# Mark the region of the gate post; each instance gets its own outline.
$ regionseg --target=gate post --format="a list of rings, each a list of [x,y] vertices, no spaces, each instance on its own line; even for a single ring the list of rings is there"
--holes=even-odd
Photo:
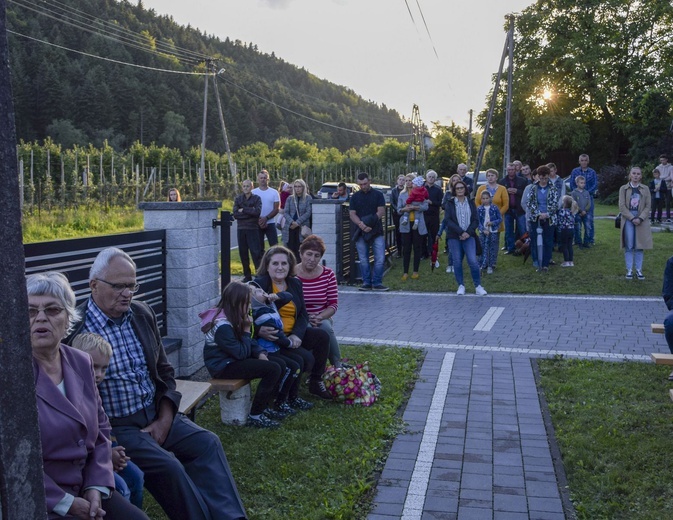
[[[166,266],[167,332],[169,337],[182,339],[182,348],[168,357],[179,376],[188,376],[203,367],[203,334],[200,329],[198,313],[214,305],[220,296],[218,257],[220,249],[220,235],[212,226],[221,206],[220,202],[199,201],[195,202],[152,202],[139,204],[139,209],[144,210],[144,229],[149,230],[166,229]]]

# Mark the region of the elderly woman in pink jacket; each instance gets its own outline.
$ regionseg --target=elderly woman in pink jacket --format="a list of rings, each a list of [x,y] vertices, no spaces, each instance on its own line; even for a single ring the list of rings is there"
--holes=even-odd
[[[118,518],[125,520],[148,519],[144,512],[134,506],[115,491],[111,457],[110,426],[97,391],[91,357],[87,354],[60,343],[77,317],[74,294],[65,276],[55,272],[27,276],[27,285],[31,340],[39,426],[41,434],[44,480],[48,515],[49,519],[64,518],[107,520]]]

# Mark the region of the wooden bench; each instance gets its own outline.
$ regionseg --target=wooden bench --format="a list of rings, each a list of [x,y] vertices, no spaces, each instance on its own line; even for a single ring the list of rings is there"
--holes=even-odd
[[[673,365],[673,354],[659,353],[651,353],[651,357],[655,364],[662,365]],[[669,389],[669,395],[672,401],[673,399],[673,389]]]
[[[664,326],[663,324],[656,323],[652,323],[651,326],[651,332],[654,333],[664,334],[665,333]]]
[[[177,389],[182,395],[179,408],[179,412],[185,414],[194,422],[196,409],[198,404],[211,390],[211,383],[177,379],[176,381]]]
[[[194,421],[197,404],[212,391],[219,391],[221,415],[222,422],[226,424],[243,425],[246,421],[251,407],[251,394],[250,381],[245,379],[213,379],[208,382],[202,382],[186,380],[176,380],[177,389],[182,395],[179,411]]]
[[[209,383],[212,389],[219,392],[221,419],[224,424],[244,425],[247,420],[251,404],[251,392],[250,381],[245,379],[211,379]]]
[[[667,353],[651,353],[651,357],[655,364],[662,365],[673,365],[673,354]]]

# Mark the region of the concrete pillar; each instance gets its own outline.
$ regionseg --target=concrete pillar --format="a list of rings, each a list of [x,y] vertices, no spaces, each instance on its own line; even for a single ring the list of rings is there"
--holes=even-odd
[[[160,202],[139,204],[139,208],[144,211],[144,230],[166,229],[167,253],[166,285],[167,291],[167,333],[169,337],[181,338],[183,347],[168,356],[178,376],[189,376],[204,366],[202,355],[204,336],[200,329],[198,313],[216,304],[220,295],[218,262],[220,247],[220,229],[212,227],[212,221],[219,217],[220,202],[200,201],[196,202]]]
[[[314,199],[312,202],[312,229],[313,233],[321,237],[325,243],[326,247],[326,251],[323,257],[326,266],[337,272],[337,246],[339,243],[339,236],[341,232],[341,215],[343,202],[330,199]]]

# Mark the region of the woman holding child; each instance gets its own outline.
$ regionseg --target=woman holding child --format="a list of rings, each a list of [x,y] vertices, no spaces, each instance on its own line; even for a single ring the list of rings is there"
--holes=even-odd
[[[148,518],[145,513],[126,500],[115,490],[110,439],[110,424],[102,406],[95,382],[92,361],[90,355],[60,343],[71,327],[79,318],[75,305],[75,296],[65,275],[55,272],[29,275],[26,279],[28,298],[31,340],[39,427],[41,434],[44,480],[48,518],[111,519],[131,520]]]
[[[428,233],[423,213],[428,209],[428,199],[426,190],[424,200],[417,198],[417,202],[407,203],[413,193],[420,193],[421,187],[423,190],[424,179],[413,173],[406,175],[405,188],[399,195],[397,207],[400,214],[400,232],[402,239],[403,263],[403,273],[402,280],[407,281],[412,249],[414,253],[414,263],[411,278],[416,279],[420,278],[418,272]]]
[[[305,303],[302,282],[295,277],[296,262],[294,254],[288,249],[282,246],[273,246],[264,253],[255,283],[269,295],[287,291],[291,294],[291,299],[283,305],[278,306],[283,326],[283,331],[290,341],[289,347],[279,349],[282,355],[290,358],[299,364],[301,372],[310,372],[309,392],[321,398],[331,400],[332,396],[326,389],[322,380],[329,351],[329,335],[323,330],[311,325]],[[277,328],[263,326],[255,331],[258,336],[270,341],[278,341]],[[299,397],[290,393],[290,406],[295,407],[292,403]]]

